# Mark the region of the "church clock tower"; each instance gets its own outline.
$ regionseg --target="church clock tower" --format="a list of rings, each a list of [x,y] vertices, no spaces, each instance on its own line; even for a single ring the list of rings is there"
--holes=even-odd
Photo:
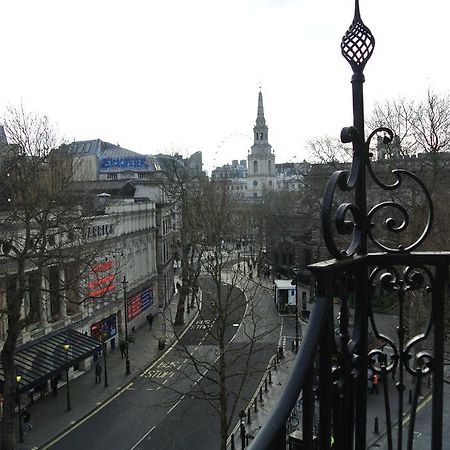
[[[254,143],[251,148],[248,155],[248,170],[247,195],[253,199],[261,198],[266,190],[271,190],[276,189],[275,155],[268,141],[268,127],[265,122],[262,92],[260,91],[258,97],[258,105],[256,123],[253,129],[254,139]]]

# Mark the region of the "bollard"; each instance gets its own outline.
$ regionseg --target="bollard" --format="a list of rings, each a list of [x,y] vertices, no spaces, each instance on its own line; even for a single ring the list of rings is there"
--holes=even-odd
[[[379,428],[378,417],[375,417],[374,422],[374,432],[375,434],[379,434]]]
[[[252,409],[248,408],[247,417],[247,424],[251,424],[251,410]]]
[[[428,388],[431,388],[431,374],[429,374],[428,377]]]
[[[410,388],[409,390],[408,401],[410,405],[412,402],[412,391]]]
[[[275,358],[274,361],[274,370],[277,370],[277,358]]]
[[[260,397],[260,402],[264,401],[263,400],[263,396],[262,387],[260,387],[260,393],[259,391]]]
[[[231,450],[236,450],[235,445],[234,436],[234,432],[231,436]]]
[[[257,397],[255,397],[254,402],[254,412],[257,413]]]
[[[292,352],[295,352],[295,340],[292,340],[291,349]]]
[[[272,380],[271,371],[269,370],[268,374],[269,380],[269,384],[272,384]]]
[[[266,376],[264,383],[264,389],[266,393],[268,390],[268,383],[267,378]]]
[[[249,443],[249,435],[247,432],[246,437],[246,444],[248,447]]]

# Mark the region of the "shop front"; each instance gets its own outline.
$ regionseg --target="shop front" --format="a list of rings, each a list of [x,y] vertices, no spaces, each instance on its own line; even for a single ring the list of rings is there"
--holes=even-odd
[[[117,326],[117,315],[118,314],[114,313],[98,322],[92,324],[90,329],[91,333],[91,337],[97,340],[105,343],[108,348],[108,342],[112,351],[116,347]]]

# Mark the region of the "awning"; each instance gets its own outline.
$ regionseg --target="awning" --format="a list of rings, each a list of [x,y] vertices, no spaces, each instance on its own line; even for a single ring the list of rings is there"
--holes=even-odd
[[[36,340],[31,341],[16,349],[15,357],[15,361],[17,373],[21,378],[19,385],[19,391],[24,392],[36,387],[41,386],[48,380],[55,376],[59,375],[65,369],[79,363],[90,356],[100,352],[102,347],[102,343],[88,336],[71,329],[65,329],[45,336]],[[3,369],[0,367],[0,380],[2,386],[3,384]],[[65,344],[69,344],[69,348],[66,353],[64,348]]]

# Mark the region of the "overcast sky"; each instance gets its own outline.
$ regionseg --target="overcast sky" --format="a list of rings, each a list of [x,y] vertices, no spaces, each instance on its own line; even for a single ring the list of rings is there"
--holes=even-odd
[[[340,54],[340,42],[353,17],[353,0],[75,0],[4,0],[0,3],[2,18],[1,28],[0,112],[22,102],[27,110],[47,114],[67,140],[102,139],[145,154],[178,151],[188,155],[201,149],[206,169],[238,159],[245,159],[252,140],[252,129],[256,118],[258,90],[262,86],[269,141],[275,150],[277,162],[306,158],[306,141],[323,135],[339,136],[341,127],[351,125],[351,68]],[[362,18],[376,38],[375,51],[366,68],[365,99],[367,115],[374,101],[402,96],[421,98],[429,87],[447,94],[450,80],[448,17],[450,12],[449,2],[442,0],[360,0]]]

